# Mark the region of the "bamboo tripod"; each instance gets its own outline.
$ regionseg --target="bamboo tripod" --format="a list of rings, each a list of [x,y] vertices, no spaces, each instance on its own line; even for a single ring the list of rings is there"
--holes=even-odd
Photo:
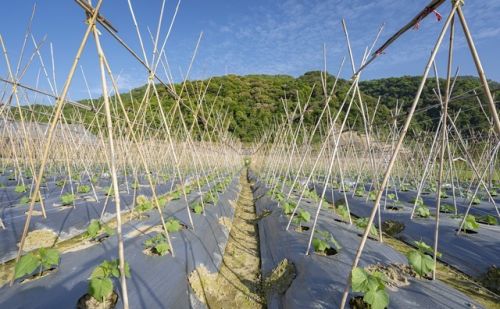
[[[368,225],[364,232],[359,246],[352,264],[351,272],[349,272],[340,305],[341,309],[345,307],[350,287],[352,270],[357,267],[368,237],[369,232],[376,214],[379,208],[384,189],[388,182],[393,167],[404,140],[417,105],[421,95],[429,73],[442,42],[447,31],[457,15],[464,33],[480,79],[486,96],[488,101],[488,105],[493,121],[494,129],[498,138],[500,135],[500,121],[479,56],[462,10],[463,0],[452,0],[452,6],[451,11],[448,16],[438,37],[423,73],[422,79],[401,132],[398,142],[389,162],[381,184],[380,190],[378,192],[369,218]],[[436,261],[437,252],[439,221],[439,211],[440,203],[438,198],[436,210],[436,225],[433,257]],[[454,36],[454,31],[450,30],[450,46],[448,58],[448,80],[450,76],[450,69],[452,58],[452,47]],[[447,116],[447,103],[450,98],[445,98],[445,103],[443,107],[443,113]],[[442,133],[443,144],[446,136],[446,126],[443,126]],[[442,170],[443,165],[441,159],[440,170],[440,179],[442,175]],[[436,264],[434,264],[433,275],[435,279],[435,272]],[[439,159],[443,158],[444,146]],[[441,187],[441,180],[438,181],[439,185]],[[441,188],[438,188],[438,197]],[[449,82],[447,82],[447,87],[449,86]]]

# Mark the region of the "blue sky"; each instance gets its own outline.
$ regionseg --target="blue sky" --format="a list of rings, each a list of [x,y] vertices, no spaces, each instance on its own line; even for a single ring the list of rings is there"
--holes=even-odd
[[[204,33],[190,77],[196,79],[225,74],[286,74],[298,76],[307,71],[321,69],[323,65],[323,43],[327,50],[327,68],[332,73],[336,72],[343,57],[348,55],[340,22],[345,17],[348,26],[357,63],[374,38],[381,24],[385,22],[385,29],[379,41],[378,46],[415,15],[430,0],[283,0],[230,1],[226,0],[183,0],[166,47],[169,65],[175,80],[179,81],[185,75],[199,35]],[[85,29],[84,16],[81,9],[71,0],[39,1],[38,1],[33,25],[34,38],[39,42],[46,34],[47,38],[40,50],[50,76],[52,72],[50,44],[53,48],[55,59],[55,80],[60,91]],[[411,30],[363,73],[363,79],[420,74],[444,21],[437,22],[435,16],[430,16],[421,23],[420,30]],[[463,7],[488,77],[500,81],[500,62],[497,57],[500,46],[500,0],[468,0]],[[12,65],[16,67],[26,28],[35,0],[2,2],[2,17],[0,21],[0,33],[5,40]],[[123,92],[146,82],[146,71],[107,34],[102,34],[103,47]],[[119,31],[119,35],[140,55],[140,48],[126,0],[104,0],[102,12]],[[161,6],[161,0],[132,0],[141,32],[146,45],[148,57],[153,53],[148,29],[155,35]],[[94,42],[90,39],[81,62],[93,96],[100,94],[98,65]],[[475,70],[462,34],[461,27],[457,27],[455,67],[459,66],[461,74],[475,75]],[[78,69],[69,95],[77,99],[89,96]],[[163,41],[178,1],[167,0],[164,19],[160,34]],[[21,81],[35,86],[40,66],[39,61],[37,57]],[[444,75],[446,49],[442,49],[437,61],[440,71],[440,75]],[[48,82],[42,73],[38,87],[49,91]],[[0,60],[0,73],[2,77],[8,76],[3,56]],[[23,63],[26,63],[34,49],[30,39]],[[445,17],[451,8],[448,2],[438,11]],[[351,73],[350,64],[345,66],[342,76],[349,77]]]

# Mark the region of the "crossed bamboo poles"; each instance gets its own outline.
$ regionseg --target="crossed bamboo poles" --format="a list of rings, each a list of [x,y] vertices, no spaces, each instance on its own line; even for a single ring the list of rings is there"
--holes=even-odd
[[[134,148],[143,166],[153,197],[153,201],[158,211],[173,257],[174,251],[165,223],[147,158],[152,158],[152,153],[146,153],[143,140],[153,131],[146,121],[143,113],[137,113],[133,123],[129,118],[110,67],[100,42],[100,34],[96,26],[96,21],[110,25],[99,13],[102,0],[93,9],[90,3],[84,7],[88,25],[60,96],[56,96],[57,90],[55,82],[51,83],[38,51],[41,44],[37,44],[32,38],[37,50],[32,54],[32,58],[38,55],[41,61],[43,70],[51,88],[52,94],[41,91],[36,88],[20,84],[21,76],[15,77],[9,66],[9,80],[4,80],[13,87],[11,98],[15,97],[24,134],[24,146],[20,148],[11,140],[16,166],[17,177],[23,183],[23,170],[19,164],[20,158],[16,151],[22,149],[28,153],[30,171],[35,174],[34,158],[42,159],[32,189],[31,198],[16,260],[17,263],[21,255],[36,201],[38,196],[45,217],[46,216],[40,186],[47,165],[51,163],[50,149],[58,127],[63,139],[69,142],[78,151],[87,145],[82,141],[76,142],[71,131],[58,123],[62,121],[67,125],[67,117],[63,112],[64,105],[68,102],[75,107],[89,107],[66,99],[68,91],[82,53],[90,35],[94,36],[99,62],[101,84],[103,92],[103,105],[97,109],[91,99],[92,111],[96,113],[90,125],[96,124],[100,143],[95,146],[104,150],[105,160],[101,160],[110,171],[116,210],[119,265],[121,276],[121,285],[124,307],[128,308],[127,288],[124,269],[125,257],[121,226],[121,208],[118,179],[118,170],[121,164],[127,176],[127,161],[133,165],[132,158]],[[204,94],[197,94],[196,105],[196,113],[200,113],[204,120],[205,126],[201,131],[202,135],[208,139],[208,143],[196,142],[191,138],[195,125],[188,128],[184,120],[177,132],[172,132],[175,116],[183,118],[181,106],[188,106],[182,99],[196,51],[183,83],[181,93],[176,94],[175,107],[167,114],[163,110],[162,101],[157,88],[153,81],[157,76],[155,72],[161,62],[166,61],[164,47],[170,33],[175,15],[160,51],[157,47],[165,3],[163,1],[154,48],[151,67],[144,52],[144,60],[149,72],[148,77],[147,90],[139,106],[139,111],[147,111],[151,101],[155,98],[160,110],[163,128],[152,134],[161,140],[166,132],[168,146],[165,150],[174,158],[175,174],[180,181],[191,225],[194,231],[194,225],[191,217],[186,190],[185,174],[181,170],[187,166],[195,166],[194,173],[199,176],[193,178],[201,196],[200,176],[210,185],[208,175],[214,171],[219,182],[226,175],[236,172],[240,164],[239,153],[241,146],[227,134],[227,118],[211,112],[203,116]],[[49,114],[50,124],[46,133],[47,137],[42,154],[32,155],[28,141],[33,140],[26,130],[24,114],[30,114],[33,121],[40,113],[31,109],[23,112],[16,89],[19,85],[22,89],[56,98],[54,113]],[[68,176],[70,191],[73,192],[73,184],[72,165],[70,156],[75,155],[63,147],[64,167]],[[8,117],[15,119],[6,104],[0,112],[5,122]],[[89,161],[80,158],[85,172],[90,179]],[[186,136],[189,143],[178,143],[174,136]],[[78,109],[74,115],[80,124],[84,122]],[[114,97],[109,96],[108,81],[111,81]],[[11,127],[4,125],[3,129],[12,137]],[[6,61],[9,62],[3,41],[0,37]],[[125,153],[124,159],[117,161],[117,153]],[[132,6],[129,2],[131,13],[137,26]],[[106,123],[106,133],[101,128],[102,123]],[[190,161],[184,158],[185,153],[190,154]],[[221,137],[225,144],[220,144],[217,137]],[[122,122],[121,127],[113,124],[118,121]],[[135,175],[137,181],[137,168],[133,168]],[[166,88],[175,91],[175,87],[171,86]],[[216,149],[210,144],[218,143]],[[95,188],[91,183],[96,200]],[[164,165],[168,162],[154,162]],[[209,194],[215,194],[210,187]],[[27,30],[26,39],[31,34]],[[205,85],[205,93],[210,85]],[[133,147],[125,151],[127,145]],[[215,156],[224,160],[214,160]],[[128,181],[125,175],[125,180],[128,189]],[[16,74],[19,74],[19,65]],[[137,128],[140,136],[136,134]]]

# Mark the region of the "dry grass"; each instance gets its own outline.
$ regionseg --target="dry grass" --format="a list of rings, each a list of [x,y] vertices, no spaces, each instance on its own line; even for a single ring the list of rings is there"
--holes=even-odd
[[[264,308],[265,304],[261,292],[260,265],[258,237],[255,222],[256,217],[252,194],[245,175],[241,175],[240,181],[243,185],[238,201],[234,220],[222,264],[219,273],[210,273],[202,264],[190,274],[189,281],[198,298],[212,308]]]

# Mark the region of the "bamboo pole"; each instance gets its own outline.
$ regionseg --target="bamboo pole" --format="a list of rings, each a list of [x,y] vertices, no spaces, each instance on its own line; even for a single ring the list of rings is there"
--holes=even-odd
[[[445,34],[451,22],[451,20],[457,9],[459,3],[455,3],[452,8],[448,17],[439,36],[423,73],[422,79],[404,125],[401,132],[399,139],[386,171],[380,188],[377,194],[376,199],[369,218],[368,223],[353,261],[352,268],[347,277],[346,284],[341,301],[340,308],[343,309],[346,303],[349,291],[352,270],[356,268],[358,264],[376,214],[383,194],[383,189],[386,185],[395,162],[405,137],[411,121],[425,84],[428,75]]]

